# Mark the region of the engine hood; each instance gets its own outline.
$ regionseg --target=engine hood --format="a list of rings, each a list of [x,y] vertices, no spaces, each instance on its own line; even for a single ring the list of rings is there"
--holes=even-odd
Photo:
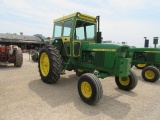
[[[129,49],[129,46],[128,45],[118,44],[104,43],[84,43],[86,42],[82,43],[82,50],[93,51],[113,51],[114,52],[123,47],[128,47]]]
[[[156,53],[160,53],[160,48],[130,48],[130,51],[133,52],[149,52]]]

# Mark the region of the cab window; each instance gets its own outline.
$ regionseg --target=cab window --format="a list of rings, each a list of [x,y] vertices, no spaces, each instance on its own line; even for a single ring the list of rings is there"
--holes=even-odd
[[[64,24],[63,36],[70,36],[71,29],[72,25],[72,20],[67,20],[69,21],[65,21]]]
[[[87,39],[93,39],[94,37],[94,25],[88,25],[90,26],[86,26],[86,34],[87,36],[86,35]]]
[[[62,29],[62,23],[55,23],[54,28],[53,38],[54,37],[61,37]]]
[[[85,39],[84,28],[85,27],[79,27],[77,28],[76,29],[76,39],[81,40]]]

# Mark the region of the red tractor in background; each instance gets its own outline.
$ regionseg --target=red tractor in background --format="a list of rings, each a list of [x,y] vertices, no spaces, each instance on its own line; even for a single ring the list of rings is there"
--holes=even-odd
[[[23,62],[23,55],[21,49],[22,48],[20,48],[16,45],[11,45],[7,46],[3,45],[0,45],[0,64],[3,64],[14,63],[14,66],[17,67],[21,67]]]

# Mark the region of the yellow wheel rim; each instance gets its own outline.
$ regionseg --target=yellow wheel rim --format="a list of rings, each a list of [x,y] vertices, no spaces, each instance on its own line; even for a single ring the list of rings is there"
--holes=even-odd
[[[92,89],[89,83],[87,82],[83,82],[81,85],[81,91],[84,97],[88,98],[91,97],[92,93]]]
[[[78,69],[78,72],[84,72],[84,70]]]
[[[47,76],[49,72],[50,65],[48,55],[46,53],[42,53],[40,57],[40,70],[43,76]]]
[[[155,77],[155,73],[151,70],[147,70],[145,73],[145,77],[148,79],[153,79]]]
[[[119,77],[119,81],[121,85],[125,86],[129,85],[130,81],[130,78],[128,77]]]
[[[146,64],[137,64],[138,67],[142,67],[142,68],[146,66]]]

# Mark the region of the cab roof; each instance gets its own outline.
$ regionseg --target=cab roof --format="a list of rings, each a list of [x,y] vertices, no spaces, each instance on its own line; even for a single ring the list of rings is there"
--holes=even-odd
[[[78,12],[74,13],[73,13],[62,17],[54,20],[54,23],[66,20],[70,18],[77,17],[90,20],[92,21],[96,21],[96,17],[88,15]]]

